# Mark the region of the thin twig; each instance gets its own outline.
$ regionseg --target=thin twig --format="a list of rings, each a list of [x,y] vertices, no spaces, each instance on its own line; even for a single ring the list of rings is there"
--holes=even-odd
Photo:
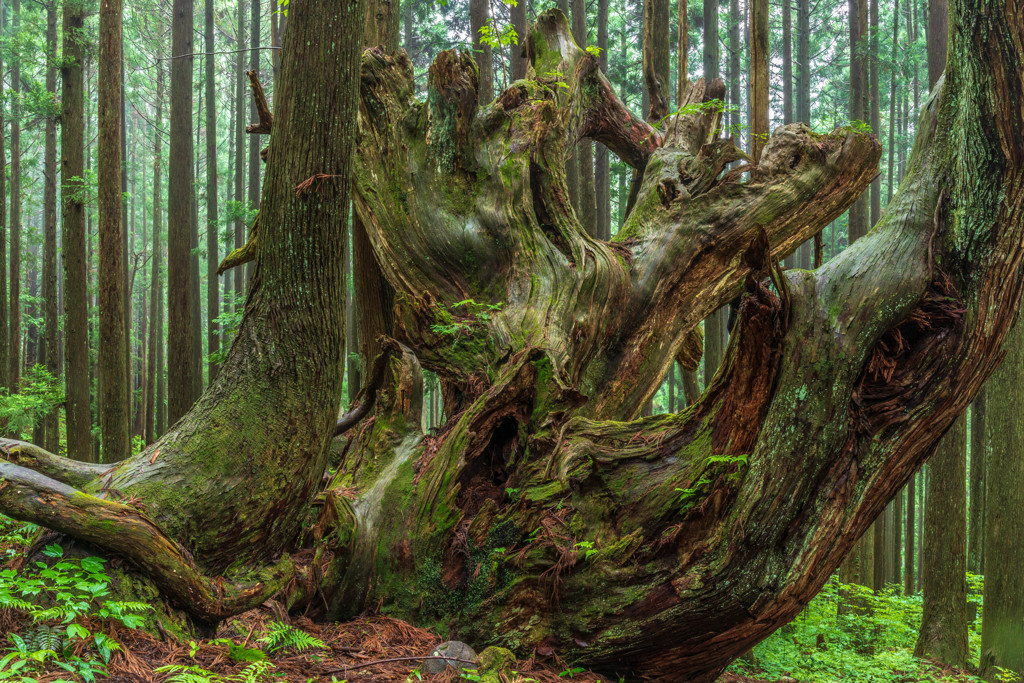
[[[377,660],[353,666],[348,666],[327,671],[320,675],[325,675],[351,671],[381,664],[404,661],[444,660],[454,662],[472,664],[476,664],[476,661],[443,656],[432,656],[411,656],[391,658]]]

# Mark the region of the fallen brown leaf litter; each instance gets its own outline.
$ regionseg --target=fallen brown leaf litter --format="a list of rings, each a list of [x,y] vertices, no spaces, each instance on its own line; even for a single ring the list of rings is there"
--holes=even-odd
[[[300,653],[278,652],[266,655],[273,665],[272,680],[285,682],[330,681],[401,683],[408,681],[430,683],[454,683],[462,680],[459,673],[452,668],[440,674],[414,674],[422,659],[444,640],[432,632],[386,616],[366,616],[342,623],[320,624],[303,617],[291,618],[291,625],[322,641],[326,647],[306,650]],[[103,632],[115,639],[124,648],[111,654],[106,680],[115,683],[162,683],[172,677],[172,672],[156,673],[156,669],[170,665],[196,666],[224,677],[240,674],[251,662],[235,662],[229,655],[229,644],[208,642],[228,638],[235,646],[258,648],[257,639],[278,616],[271,609],[259,608],[223,622],[213,636],[194,649],[189,643],[155,637],[144,631],[94,619],[79,619],[80,623],[95,633]],[[518,661],[513,673],[503,674],[506,683],[523,683],[531,678],[538,683],[563,683],[569,679],[558,674],[570,667],[555,662],[543,663],[532,658]],[[48,671],[32,673],[39,683],[68,678],[68,672],[51,664]],[[33,628],[32,622],[8,612],[5,625],[12,632],[26,632]],[[577,672],[570,680],[581,683],[605,683],[608,679],[589,672]],[[89,642],[79,641],[77,654],[86,655]]]

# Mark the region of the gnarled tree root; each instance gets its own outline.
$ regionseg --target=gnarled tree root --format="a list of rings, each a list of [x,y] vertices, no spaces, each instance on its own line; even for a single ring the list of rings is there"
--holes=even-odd
[[[295,569],[290,557],[285,555],[275,564],[256,573],[253,581],[231,582],[221,577],[211,578],[201,573],[188,551],[171,539],[141,511],[131,505],[107,500],[90,495],[31,469],[0,461],[0,511],[20,520],[32,522],[87,542],[124,557],[150,578],[161,592],[200,620],[214,622],[237,613],[272,596],[293,576]]]
[[[43,475],[70,486],[81,487],[111,470],[113,466],[109,464],[97,464],[78,461],[55,455],[31,443],[16,440],[0,439],[0,459],[14,464],[32,469]]]

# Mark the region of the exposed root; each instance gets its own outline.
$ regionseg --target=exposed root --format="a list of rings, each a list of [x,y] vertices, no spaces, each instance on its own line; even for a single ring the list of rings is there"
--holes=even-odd
[[[81,462],[58,456],[27,442],[5,439],[0,439],[0,459],[38,472],[61,483],[76,487],[82,487],[91,481],[105,474],[112,469],[112,465]]]
[[[233,583],[221,577],[211,578],[201,573],[188,551],[170,538],[141,511],[131,506],[93,496],[27,468],[0,462],[0,511],[16,519],[32,522],[92,544],[126,558],[153,580],[161,592],[197,618],[214,622],[259,604],[278,591],[294,572],[294,566],[287,555],[274,565],[259,572],[257,581],[245,583]]]

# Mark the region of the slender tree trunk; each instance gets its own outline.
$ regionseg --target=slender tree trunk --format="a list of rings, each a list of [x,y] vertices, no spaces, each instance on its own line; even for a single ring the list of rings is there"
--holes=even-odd
[[[868,72],[863,40],[868,36],[868,0],[849,0],[850,56],[850,120],[863,122],[870,116],[867,105],[868,97]],[[866,194],[850,207],[848,221],[849,243],[866,234],[868,229],[868,198]]]
[[[987,469],[994,475],[987,478],[984,498],[985,516],[984,594],[983,599],[980,674],[985,681],[996,681],[997,666],[1024,676],[1024,584],[1021,580],[1021,569],[1024,565],[1024,514],[1024,457],[1024,423],[1021,419],[1024,403],[1021,399],[1024,385],[1024,326],[1018,322],[1011,333],[1006,357],[987,384],[986,399],[986,419],[989,432],[992,436]]]
[[[145,441],[147,445],[153,443],[160,433],[158,415],[163,398],[158,396],[158,385],[162,376],[162,322],[161,273],[163,250],[161,242],[161,217],[162,193],[161,189],[163,104],[164,92],[164,66],[161,62],[157,64],[155,110],[153,121],[153,188],[152,215],[153,233],[152,244],[150,298],[149,303],[151,320],[147,371],[146,418]],[[162,22],[157,22],[157,34],[162,35]]]
[[[966,665],[968,654],[966,598],[966,511],[965,506],[966,472],[964,455],[966,447],[966,417],[961,415],[943,438],[935,454],[929,461],[930,474],[928,480],[923,530],[924,560],[922,567],[923,609],[922,624],[914,655],[929,657],[948,665],[961,668]]]
[[[894,193],[894,176],[895,164],[894,157],[895,131],[897,127],[897,105],[896,82],[899,28],[900,2],[896,0],[893,15],[893,25],[892,44],[890,58],[890,67],[891,71],[890,80],[888,131],[888,160],[887,201],[891,201]]]
[[[971,411],[970,472],[969,491],[970,495],[969,506],[968,553],[967,570],[976,574],[984,574],[986,488],[989,453],[989,445],[987,429],[987,388],[983,387],[974,400]]]
[[[510,46],[510,54],[511,76],[513,81],[525,78],[529,61],[523,53],[524,44],[528,29],[527,8],[527,3],[523,1],[510,8],[510,21],[518,37],[518,42]],[[410,37],[414,40],[412,28],[412,2],[406,2],[406,46],[406,50],[411,55],[416,54],[415,46],[410,45]],[[604,11],[607,18],[607,0],[599,0],[599,17],[600,15],[600,3],[604,3]],[[606,69],[607,57],[604,57]]]
[[[904,493],[901,489],[892,503],[892,525],[889,544],[890,552],[890,578],[889,582],[896,585],[897,590],[901,589],[903,582],[902,560],[903,556],[902,550],[904,513]]]
[[[215,32],[213,0],[205,0],[205,49],[207,54],[204,58],[206,105],[206,170],[207,174],[206,201],[207,297],[207,352],[211,358],[208,365],[209,383],[213,383],[217,377],[218,365],[212,358],[220,350],[220,331],[216,320],[220,313],[218,277],[219,255],[218,227],[220,220],[218,209],[216,98],[215,39]]]
[[[608,148],[601,143],[596,143],[595,166],[596,222],[596,234],[599,239],[611,240],[610,161]],[[608,68],[608,6],[609,0],[598,0],[598,13],[597,17],[598,27],[597,36],[600,68],[606,75]],[[681,44],[682,55],[685,54],[685,32]],[[685,55],[683,59],[683,77],[685,80]],[[686,0],[680,0],[684,7]],[[524,7],[526,3],[518,3]]]
[[[600,238],[600,227],[597,220],[597,209],[595,193],[595,177],[593,143],[589,140],[582,140],[576,148],[579,184],[579,194],[577,208],[581,223],[590,235]],[[648,0],[654,3],[656,14],[664,13],[663,30],[656,31],[655,42],[655,68],[664,68],[663,72],[658,71],[658,76],[662,79],[663,93],[667,95],[669,67],[668,25],[668,0]],[[582,0],[571,0],[573,37],[579,46],[586,48],[588,41],[586,1]]]
[[[237,26],[236,41],[238,52],[235,59],[234,84],[235,82],[234,117],[236,119],[235,134],[234,181],[234,196],[237,214],[234,224],[234,249],[243,248],[246,238],[245,231],[247,227],[244,219],[245,211],[249,206],[244,203],[245,162],[244,141],[244,127],[242,120],[245,115],[244,54],[241,50],[245,44],[245,23],[244,0],[238,0],[237,9]],[[235,294],[234,313],[240,313],[243,307],[243,268],[235,268],[233,274],[225,275],[233,279],[233,290]]]
[[[184,56],[171,61],[170,164],[168,176],[168,306],[169,314],[168,360],[168,422],[173,425],[187,412],[194,402],[192,348],[193,311],[191,273],[191,233],[193,197],[192,182],[193,175],[192,108],[192,56]],[[174,0],[172,27],[172,55],[190,55],[193,51],[193,9],[190,0]]]
[[[919,571],[919,565],[916,561],[916,516],[917,504],[915,482],[917,475],[911,477],[906,487],[906,518],[904,548],[904,595],[910,595],[915,594]],[[915,563],[918,567],[915,573]]]
[[[0,173],[0,390],[14,387],[10,382],[10,367],[9,356],[10,352],[9,337],[10,303],[8,296],[8,272],[7,268],[8,244],[6,195],[6,173]],[[5,106],[0,105],[0,168],[6,168],[6,127],[4,119]],[[0,35],[4,35],[5,27],[5,14],[0,7]],[[4,71],[2,55],[0,55],[0,90],[4,87],[3,77]],[[4,430],[4,426],[0,424],[0,435]]]
[[[492,49],[489,43],[482,40],[481,29],[486,25],[490,25],[491,13],[489,0],[469,0],[471,39],[474,51],[474,58],[479,68],[479,81],[478,96],[481,104],[490,103],[494,98],[494,82]],[[387,0],[372,0],[371,5],[376,5]],[[393,43],[397,45],[397,34]]]
[[[99,312],[101,392],[100,407],[103,462],[117,462],[129,456],[129,420],[126,369],[127,340],[125,334],[125,311],[124,244],[121,179],[122,160],[121,129],[121,94],[122,8],[120,0],[101,0],[98,105],[98,180],[100,249],[99,254]]]
[[[750,23],[749,28],[751,64],[750,69],[750,85],[749,92],[751,111],[752,157],[756,163],[760,158],[762,149],[767,141],[769,132],[769,74],[768,63],[769,59],[768,0],[750,0]]]
[[[677,109],[683,106],[685,95],[689,86],[688,69],[689,29],[687,12],[688,0],[678,0],[677,23],[678,44],[677,61],[677,79],[676,102]],[[607,36],[607,0],[599,0],[599,8],[603,6],[604,18],[603,22],[605,34]],[[603,63],[603,67],[607,72],[607,56]],[[607,45],[607,37],[605,37],[605,45]],[[600,44],[600,31],[599,33],[599,46]],[[599,17],[599,22],[603,21]]]
[[[128,176],[126,80],[123,41],[122,37],[119,59],[120,67],[119,118],[120,160],[121,262],[123,289],[122,287],[123,332],[125,351],[123,361],[125,366],[123,375],[125,398],[125,413],[128,424],[129,444],[127,453],[131,453],[131,426],[133,395],[133,352],[131,343],[133,326],[131,305],[133,282],[129,252],[130,234],[129,230],[128,195]],[[119,0],[122,9],[118,12],[123,25],[123,0]]]
[[[870,93],[871,117],[870,122],[871,128],[875,135],[880,135],[880,104],[879,87],[881,63],[879,59],[879,0],[870,0],[870,32],[869,45]],[[880,175],[871,183],[869,196],[870,206],[870,226],[874,226],[879,219],[881,212],[881,199],[880,194],[881,182]]]
[[[260,199],[261,177],[260,139],[259,135],[249,135],[248,164],[248,209],[252,211],[258,210]],[[262,35],[261,26],[261,11],[260,0],[250,0],[250,70],[260,76],[260,48]],[[258,121],[259,115],[254,98],[250,98],[250,117],[253,122]],[[245,267],[245,280],[247,288],[253,272],[254,263],[250,262]],[[174,97],[172,92],[172,104]]]
[[[782,66],[783,114],[783,123],[788,124],[794,122],[794,107],[793,96],[794,84],[792,62],[792,0],[783,0],[782,7]]]
[[[946,61],[946,47],[948,35],[948,0],[928,0],[927,5],[928,12],[927,23],[927,41],[930,49],[934,44],[936,48],[927,50],[927,66],[929,90],[933,89],[945,69]]]
[[[11,140],[10,181],[10,277],[9,320],[9,358],[8,385],[12,394],[18,392],[22,366],[21,343],[21,286],[22,254],[21,149],[21,68],[20,59],[16,53],[11,60]],[[16,35],[20,29],[20,0],[12,0],[12,30]]]
[[[719,0],[703,0],[703,65],[704,77],[708,82],[720,77],[719,22],[718,18]]]
[[[58,345],[57,230],[57,153],[56,116],[47,116],[45,126],[44,179],[44,222],[43,275],[42,291],[45,323],[42,358],[50,375],[56,379],[61,376],[60,357]],[[46,9],[46,38],[48,50],[46,70],[46,91],[56,98],[57,80],[57,3],[49,3]],[[51,452],[58,452],[59,432],[57,407],[44,418],[44,448]]]

